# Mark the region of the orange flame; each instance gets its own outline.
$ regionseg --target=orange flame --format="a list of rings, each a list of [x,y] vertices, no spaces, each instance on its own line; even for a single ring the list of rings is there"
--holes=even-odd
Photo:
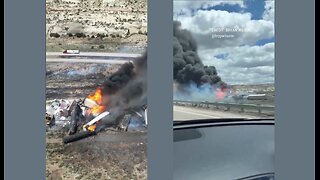
[[[95,91],[96,92],[88,96],[88,98],[94,101],[99,104],[103,103],[102,102],[102,95],[103,97],[102,89],[101,88],[97,88],[97,90]]]
[[[88,99],[90,99],[96,102],[97,104],[97,105],[88,110],[88,112],[89,114],[98,115],[106,110],[106,106],[104,105],[102,105],[103,96],[103,92],[101,88],[97,88],[97,90],[92,94],[88,96]]]
[[[92,115],[97,115],[105,111],[106,110],[106,106],[100,105],[96,105],[98,106],[95,106],[90,109],[90,113],[94,114]]]
[[[224,89],[218,89],[217,88],[216,92],[215,96],[216,94],[216,99],[218,100],[222,100],[227,94]]]
[[[91,126],[87,127],[87,130],[92,132],[95,131],[96,127],[96,124],[92,124],[94,125],[89,125]]]

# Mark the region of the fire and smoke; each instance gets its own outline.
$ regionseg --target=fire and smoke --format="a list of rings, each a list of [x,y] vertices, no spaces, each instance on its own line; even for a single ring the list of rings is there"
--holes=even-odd
[[[104,95],[102,90],[101,88],[97,88],[95,92],[94,93],[89,95],[87,98],[90,99],[96,103],[96,105],[89,109],[87,113],[90,114],[94,115],[95,116],[106,110],[106,106],[104,102],[103,104],[103,100],[105,103],[106,95]]]
[[[110,113],[111,114],[102,119],[102,124],[107,125],[105,124],[117,125],[121,117],[126,111],[138,109],[147,104],[147,99],[147,55],[146,53],[132,62],[125,63],[121,66],[119,70],[106,79],[106,80],[102,86],[103,90],[103,94],[108,96],[107,101],[101,102],[104,103]]]
[[[221,80],[217,73],[215,66],[205,66],[198,55],[197,50],[197,44],[195,40],[189,31],[185,29],[181,29],[181,23],[177,21],[174,22],[173,31],[174,36],[173,41],[173,73],[175,85],[175,93],[174,91],[175,98],[182,98],[187,95],[189,100],[199,100],[199,96],[201,96],[210,92],[212,93],[215,99],[222,97],[221,92],[227,87],[227,84]],[[221,93],[217,96],[213,94],[217,92]],[[207,100],[211,97],[207,95]],[[188,95],[192,94],[192,97],[188,96]]]

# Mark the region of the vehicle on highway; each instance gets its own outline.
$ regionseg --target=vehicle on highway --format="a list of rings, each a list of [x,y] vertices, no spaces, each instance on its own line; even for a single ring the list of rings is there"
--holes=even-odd
[[[248,100],[267,100],[268,99],[266,94],[249,94],[247,97]]]
[[[67,49],[63,51],[63,54],[80,54],[80,50],[67,50]]]
[[[233,119],[207,119],[180,121],[174,121],[174,180],[264,180],[274,180],[274,119],[251,119],[235,118]]]

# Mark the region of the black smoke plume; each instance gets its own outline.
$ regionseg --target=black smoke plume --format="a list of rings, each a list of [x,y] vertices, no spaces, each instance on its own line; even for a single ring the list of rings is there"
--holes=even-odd
[[[133,78],[135,74],[134,69],[134,64],[130,62],[123,64],[116,72],[106,79],[103,86],[104,88],[104,92],[108,94],[113,94],[115,93],[124,86]]]
[[[107,107],[110,114],[103,119],[104,124],[109,124],[117,125],[125,113],[131,110],[136,110],[140,109],[147,104],[147,53],[144,53],[142,56],[137,58],[131,62],[126,63],[121,66],[118,71],[117,71],[109,77],[108,77],[103,85],[104,94],[107,94],[109,97]]]
[[[204,66],[197,52],[197,44],[195,40],[189,31],[185,29],[181,29],[181,24],[178,20],[174,22],[173,31],[174,36],[173,43],[173,68],[174,80],[180,88],[184,86],[187,86],[192,83],[196,84],[197,86],[201,86],[205,84],[213,85],[218,88],[226,88],[226,85],[217,74],[216,68],[213,66]]]

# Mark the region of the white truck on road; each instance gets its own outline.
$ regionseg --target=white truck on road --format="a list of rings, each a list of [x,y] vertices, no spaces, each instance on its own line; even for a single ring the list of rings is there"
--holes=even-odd
[[[80,50],[64,50],[63,53],[66,54],[79,54],[80,52]]]

